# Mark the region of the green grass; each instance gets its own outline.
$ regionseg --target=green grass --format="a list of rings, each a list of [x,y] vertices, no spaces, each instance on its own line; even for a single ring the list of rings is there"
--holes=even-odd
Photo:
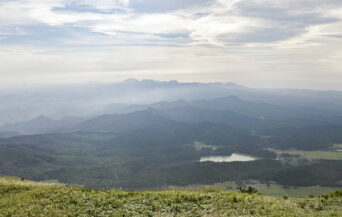
[[[309,151],[291,150],[283,150],[271,149],[267,149],[274,152],[279,155],[282,154],[300,155],[301,156],[304,158],[311,159],[332,160],[342,160],[342,152],[332,151],[318,151],[320,150],[314,151]]]
[[[342,216],[342,192],[338,192],[323,196],[307,198],[300,198],[272,197],[255,194],[245,194],[214,189],[194,190],[181,191],[175,190],[155,191],[133,192],[125,192],[116,190],[104,191],[98,191],[60,185],[27,181],[22,180],[18,178],[8,178],[2,177],[0,180],[0,216],[117,216]]]

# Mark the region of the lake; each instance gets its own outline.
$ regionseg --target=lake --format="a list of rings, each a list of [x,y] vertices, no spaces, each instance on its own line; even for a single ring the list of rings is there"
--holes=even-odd
[[[256,158],[246,155],[239,154],[235,153],[234,153],[229,156],[215,156],[201,157],[200,162],[212,161],[213,162],[234,162],[239,161],[237,162],[255,161],[256,159]]]

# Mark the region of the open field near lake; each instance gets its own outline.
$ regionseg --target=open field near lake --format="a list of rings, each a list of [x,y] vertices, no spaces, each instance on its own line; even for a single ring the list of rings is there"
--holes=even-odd
[[[264,195],[273,196],[282,196],[287,195],[293,197],[307,197],[311,195],[315,195],[316,196],[325,194],[339,190],[342,190],[341,188],[327,187],[314,186],[304,187],[288,187],[284,188],[283,186],[276,184],[272,184],[268,185],[264,184],[259,184],[255,185],[250,185],[252,186],[258,190],[258,192]],[[216,184],[215,187],[218,187],[222,189],[226,189],[235,191],[239,191],[238,186],[233,182],[229,182],[225,184]]]
[[[268,187],[265,185],[257,187],[255,188],[262,194],[272,196],[280,196],[287,195],[291,197],[307,197],[311,195],[321,195],[336,191],[337,190],[342,190],[342,189],[329,187],[312,186],[308,187],[294,187],[284,188],[284,187],[280,185],[275,185],[273,184]]]
[[[333,160],[342,160],[342,152],[335,151],[322,151],[318,150],[316,151],[309,151],[291,150],[283,150],[271,149],[267,149],[274,152],[278,154],[279,155],[283,154],[298,155],[302,156],[303,158],[312,159]]]
[[[334,146],[333,147],[337,149],[341,148],[342,150],[342,144],[334,144]]]

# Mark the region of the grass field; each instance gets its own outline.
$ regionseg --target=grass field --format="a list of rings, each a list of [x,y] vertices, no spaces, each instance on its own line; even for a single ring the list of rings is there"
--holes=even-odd
[[[134,192],[126,192],[114,190],[106,191],[98,191],[73,187],[67,187],[60,185],[27,181],[16,178],[10,178],[0,177],[0,216],[83,216],[342,216],[342,192],[338,192],[323,196],[306,198],[276,197],[263,196],[258,194],[239,193],[214,189],[194,190],[181,191],[177,190]]]
[[[336,150],[330,151],[318,151],[320,150],[314,151],[308,151],[290,150],[283,150],[271,149],[267,149],[274,152],[279,155],[282,154],[300,155],[301,156],[304,158],[309,159],[313,159],[332,160],[342,160],[342,152],[334,151]]]

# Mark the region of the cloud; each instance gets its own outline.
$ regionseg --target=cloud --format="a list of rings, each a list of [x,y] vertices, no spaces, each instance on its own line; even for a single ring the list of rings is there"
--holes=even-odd
[[[24,80],[42,80],[38,78],[80,78],[84,72],[84,79],[113,79],[117,76],[123,76],[146,78],[150,75],[154,78],[189,79],[196,73],[196,79],[218,80],[223,79],[249,84],[250,80],[266,80],[272,84],[281,84],[295,74],[303,79],[311,72],[321,76],[309,79],[317,81],[340,77],[336,75],[341,71],[340,57],[342,26],[342,2],[338,0],[222,0],[66,0],[2,0],[0,4],[0,22],[1,76],[2,80],[14,80],[21,75]]]
[[[0,23],[8,23],[12,26],[43,24],[51,26],[57,26],[70,25],[87,29],[91,32],[101,33],[113,37],[123,38],[130,35],[145,35],[140,43],[148,43],[152,40],[156,40],[155,36],[159,35],[159,40],[169,41],[170,35],[176,35],[191,39],[193,41],[185,40],[179,41],[180,43],[193,44],[206,44],[218,46],[249,46],[253,43],[267,43],[269,47],[276,42],[283,42],[287,40],[293,40],[300,37],[305,38],[314,26],[339,22],[341,18],[339,13],[341,9],[336,8],[336,4],[342,6],[342,4],[332,0],[321,3],[316,1],[309,3],[304,0],[295,1],[291,0],[282,1],[260,0],[189,0],[183,1],[175,0],[171,1],[133,0],[102,0],[98,1],[90,0],[85,1],[75,0],[50,0],[46,1],[38,0],[20,0],[16,1],[5,1],[0,7]],[[149,41],[147,36],[151,37]]]
[[[64,8],[70,7],[74,9],[76,11],[80,11],[78,10],[83,8],[82,7],[86,6],[93,9],[97,10],[97,12],[113,12],[116,10],[114,9],[125,11],[129,9],[127,7],[129,3],[129,0],[70,0],[65,2],[66,7]]]
[[[133,9],[134,9],[135,12],[140,13],[167,13],[173,11],[182,10],[195,7],[206,7],[214,3],[216,1],[212,0],[157,0],[159,1],[151,0],[130,0],[127,6]]]

